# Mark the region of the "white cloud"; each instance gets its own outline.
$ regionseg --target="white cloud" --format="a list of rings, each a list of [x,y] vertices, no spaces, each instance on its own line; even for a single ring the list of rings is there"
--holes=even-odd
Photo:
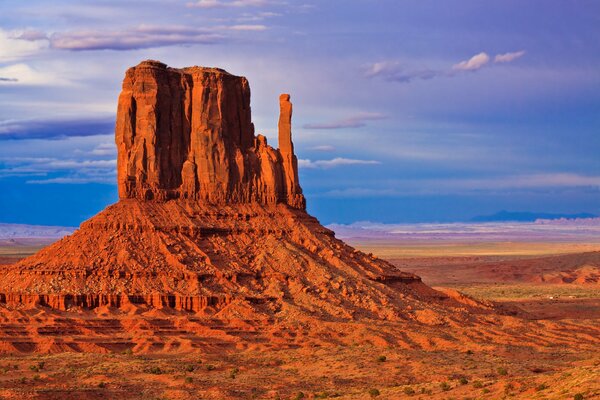
[[[524,50],[520,50],[522,51],[503,53],[505,54],[499,54],[495,56],[494,61],[496,63],[508,63],[513,61],[523,56],[526,52]]]
[[[372,160],[351,159],[338,157],[330,160],[320,160],[312,161],[308,159],[298,159],[298,166],[301,168],[315,169],[318,168],[326,169],[340,166],[355,165],[375,165],[382,164],[378,161]]]
[[[62,78],[49,71],[40,71],[24,63],[20,63],[16,64],[10,65],[4,67],[0,67],[0,87],[4,84],[35,85],[46,85],[50,86],[67,85],[70,83],[67,79]]]
[[[491,60],[488,54],[484,52],[480,53],[475,55],[468,60],[463,61],[453,66],[453,69],[458,70],[469,71],[473,71],[478,70],[485,66]]]
[[[0,28],[0,62],[14,62],[37,54],[44,49],[48,47],[48,42],[45,40],[33,40],[21,38],[19,37],[26,34],[22,31],[14,31],[10,32]]]

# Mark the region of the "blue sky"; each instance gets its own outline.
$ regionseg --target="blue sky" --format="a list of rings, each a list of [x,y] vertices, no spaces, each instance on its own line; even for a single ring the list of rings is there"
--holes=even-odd
[[[117,98],[125,69],[145,59],[158,59],[174,67],[194,65],[217,66],[250,79],[254,124],[275,144],[279,92],[291,92],[294,105],[293,135],[300,164],[300,180],[308,199],[308,209],[324,223],[366,220],[385,222],[457,221],[503,209],[563,213],[588,212],[600,214],[600,3],[596,1],[364,0],[290,1],[280,0],[33,1],[0,2],[0,222],[76,225],[116,200],[113,130]]]

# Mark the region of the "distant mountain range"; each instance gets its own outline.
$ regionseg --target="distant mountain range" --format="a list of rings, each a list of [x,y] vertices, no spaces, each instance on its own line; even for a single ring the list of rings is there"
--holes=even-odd
[[[598,216],[590,213],[564,214],[543,213],[529,212],[512,212],[504,210],[491,215],[478,216],[471,219],[471,222],[500,222],[504,221],[527,222],[532,222],[538,220],[574,219],[591,218],[595,218]]]
[[[71,234],[76,228],[72,227],[52,226],[29,225],[21,224],[0,223],[0,239],[29,238],[59,238]]]

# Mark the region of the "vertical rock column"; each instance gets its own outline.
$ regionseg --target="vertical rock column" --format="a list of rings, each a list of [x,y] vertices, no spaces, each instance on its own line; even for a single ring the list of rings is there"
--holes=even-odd
[[[279,151],[282,159],[283,177],[283,197],[289,205],[299,208],[305,208],[305,202],[299,182],[298,173],[298,163],[294,151],[293,143],[291,137],[291,129],[292,107],[289,94],[281,94],[279,99],[280,103],[280,113],[278,127],[278,141]]]

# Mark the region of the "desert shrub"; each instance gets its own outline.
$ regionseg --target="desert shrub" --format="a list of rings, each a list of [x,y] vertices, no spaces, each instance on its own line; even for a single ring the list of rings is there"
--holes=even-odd
[[[305,394],[302,392],[298,392],[294,398],[292,399],[297,400],[299,400],[305,398]]]
[[[468,355],[472,355],[475,353],[473,351],[469,349],[469,350],[466,351],[466,354]]]
[[[584,398],[583,394],[579,393],[577,394],[575,394],[573,399],[576,400],[584,400]]]
[[[380,391],[379,390],[375,388],[370,388],[368,392],[371,397],[376,397],[380,395]]]
[[[482,391],[483,394],[486,394],[490,392],[491,391],[487,388],[484,388]]]
[[[39,367],[36,365],[32,365],[28,368],[32,371],[37,372],[39,371]]]
[[[37,365],[39,370],[40,370],[44,369],[45,365],[45,362],[43,361],[39,361]]]
[[[193,364],[188,364],[185,368],[184,367],[185,371],[189,372],[193,372],[195,370],[195,366]]]
[[[415,394],[415,390],[410,387],[405,387],[403,390],[404,394],[411,396]]]
[[[468,379],[466,377],[462,377],[459,379],[459,383],[462,385],[464,385],[468,384]]]
[[[448,383],[449,382],[443,382],[440,384],[440,388],[444,391],[448,391],[452,388],[451,387]]]
[[[384,362],[388,359],[387,358],[385,355],[381,355],[377,357],[377,361],[380,362]]]
[[[18,383],[24,384],[28,381],[27,380],[25,377],[21,377],[18,381],[20,382]]]
[[[211,364],[207,364],[209,365],[206,365],[206,369],[209,371],[212,371],[216,369],[217,368],[213,365]]]
[[[122,354],[127,355],[132,355],[133,353],[132,349],[130,348],[128,348],[122,352]]]
[[[329,394],[326,392],[323,392],[319,393],[315,393],[314,396],[315,399],[322,399],[329,398]]]
[[[239,373],[239,369],[237,368],[235,368],[231,370],[230,375],[229,375],[231,379],[235,379],[237,374]]]
[[[106,383],[104,382],[99,382],[98,385],[99,388],[104,388],[106,387]]]
[[[35,381],[41,380],[40,379],[40,375],[37,374],[35,375],[31,378]]]
[[[483,383],[480,381],[478,380],[473,382],[473,387],[476,388],[483,388]]]
[[[192,377],[186,377],[185,379],[185,383],[188,383],[189,384],[193,382],[193,381]]]
[[[503,367],[499,367],[497,370],[497,373],[502,376],[506,376],[508,373],[507,369]]]
[[[535,390],[538,391],[542,391],[548,388],[549,386],[546,384],[541,384],[537,386]]]
[[[163,372],[160,367],[156,366],[152,366],[154,367],[150,367],[147,371],[149,373],[159,375],[157,374],[162,374]]]

